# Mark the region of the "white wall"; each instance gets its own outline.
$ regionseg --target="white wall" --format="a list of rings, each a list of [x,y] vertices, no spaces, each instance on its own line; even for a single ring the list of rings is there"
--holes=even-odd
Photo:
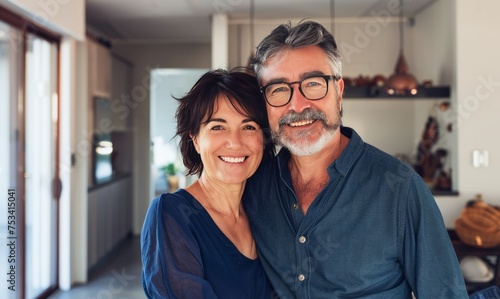
[[[66,36],[70,36],[80,41],[83,41],[85,37],[85,0],[40,0],[36,1],[28,0],[0,0],[0,3],[21,14],[43,27]]]
[[[134,179],[133,220],[133,234],[139,235],[146,212],[153,195],[148,191],[153,189],[152,182],[146,174],[150,172],[151,155],[150,148],[151,140],[149,134],[150,130],[149,73],[152,69],[159,68],[210,68],[211,64],[211,48],[210,44],[185,44],[181,45],[171,44],[115,44],[111,50],[134,64],[133,84],[130,88],[131,98],[134,104],[138,104],[133,108],[134,151],[134,171],[133,175]]]
[[[458,0],[455,5],[455,12],[456,40],[454,45],[456,49],[455,91],[457,103],[450,118],[457,124],[458,136],[458,181],[460,194],[459,198],[438,198],[438,202],[448,225],[452,225],[454,219],[467,200],[474,198],[477,193],[482,193],[485,201],[498,205],[500,204],[500,142],[497,131],[500,127],[500,120],[498,116],[500,109],[500,60],[497,55],[500,51],[500,42],[498,30],[500,26],[500,19],[497,12],[500,11],[500,2],[495,0],[484,0],[472,1]],[[489,151],[489,166],[485,168],[473,168],[472,163],[472,151],[476,149],[484,149]]]
[[[380,74],[388,76],[393,72],[399,52],[399,17],[394,8],[387,7],[383,10],[369,12],[374,17],[356,18],[336,18],[334,22],[334,35],[340,49],[343,62],[343,75],[349,77]],[[441,0],[435,2],[415,17],[415,25],[410,25],[410,20],[406,17],[405,28],[404,51],[411,71],[420,81],[427,80],[432,80],[435,85],[446,85],[451,84],[453,59],[449,54],[453,52],[452,35],[454,11],[450,9],[455,0]],[[293,25],[298,23],[301,19],[272,19],[268,20],[258,19],[254,21],[255,40],[250,42],[249,20],[239,19],[234,19],[230,21],[229,40],[229,66],[245,65],[250,53],[260,41],[278,25],[290,21]],[[331,28],[330,19],[319,19],[309,18],[321,23],[327,28]]]
[[[73,284],[85,283],[87,278],[87,198],[88,148],[90,144],[87,138],[87,100],[88,96],[87,71],[87,47],[85,43],[77,42],[73,39],[67,38],[62,41],[61,48],[61,89],[60,150],[60,175],[63,186],[60,201],[59,219],[60,223],[59,258],[59,285],[62,290],[69,290]]]
[[[496,136],[495,130],[500,128],[500,121],[498,116],[500,109],[500,60],[498,56],[500,52],[500,42],[498,30],[500,23],[497,12],[500,11],[500,2],[493,0],[470,1],[458,1],[457,6],[457,81],[456,79],[458,106],[459,146],[460,175],[459,180],[463,190],[469,197],[480,191],[485,195],[485,199],[490,199],[500,204],[500,186],[498,182],[500,175],[500,141]],[[471,155],[473,149],[487,149],[490,154],[490,168],[472,168]]]
[[[416,16],[414,26],[411,33],[411,44],[407,48],[411,49],[411,57],[407,57],[412,61],[411,69],[412,73],[418,78],[422,80],[429,80],[433,81],[434,85],[447,85],[454,84],[455,62],[455,54],[456,50],[455,43],[454,4],[455,0],[440,0],[435,2],[429,7]]]

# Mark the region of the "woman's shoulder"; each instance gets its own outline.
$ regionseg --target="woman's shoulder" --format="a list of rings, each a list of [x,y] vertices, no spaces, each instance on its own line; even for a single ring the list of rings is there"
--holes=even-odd
[[[172,193],[164,193],[158,196],[151,201],[150,205],[150,209],[160,210],[164,212],[172,212],[189,209],[195,208],[195,203],[194,199],[185,189],[180,189]]]
[[[197,206],[196,200],[186,191],[183,188],[173,193],[164,193],[153,199],[150,204],[145,220],[145,226],[151,227],[168,225],[173,225],[174,223],[186,225],[190,223],[191,216],[200,214],[201,208]]]

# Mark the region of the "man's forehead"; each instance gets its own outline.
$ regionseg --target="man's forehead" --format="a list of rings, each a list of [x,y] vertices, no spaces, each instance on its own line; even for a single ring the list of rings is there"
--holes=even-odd
[[[327,56],[319,46],[307,46],[306,47],[294,48],[287,48],[283,49],[269,57],[265,60],[259,73],[259,82],[261,85],[265,85],[272,80],[287,79],[283,81],[294,80],[299,80],[310,75],[325,75],[331,72]]]

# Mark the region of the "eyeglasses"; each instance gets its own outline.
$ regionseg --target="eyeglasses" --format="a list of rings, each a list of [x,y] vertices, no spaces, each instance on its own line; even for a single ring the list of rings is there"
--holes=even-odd
[[[324,75],[326,76],[316,76],[308,77],[298,81],[287,83],[288,82],[271,83],[261,88],[261,91],[269,105],[275,107],[281,107],[289,103],[293,95],[293,91],[292,84],[299,84],[299,90],[306,99],[313,101],[322,99],[328,94],[328,81],[332,79],[336,81],[340,80],[340,76]]]

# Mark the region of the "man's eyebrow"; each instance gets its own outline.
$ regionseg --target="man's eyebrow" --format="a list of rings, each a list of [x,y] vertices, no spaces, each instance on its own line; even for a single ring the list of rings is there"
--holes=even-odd
[[[326,75],[321,71],[312,71],[310,72],[306,72],[301,74],[300,77],[301,79],[314,76],[321,76]]]
[[[301,79],[314,76],[321,76],[326,75],[321,71],[311,71],[309,72],[305,72],[300,74],[300,77]],[[287,78],[283,77],[279,77],[281,78],[274,78],[269,81],[264,85],[268,85],[277,83],[290,82]]]
[[[269,81],[264,85],[268,85],[277,83],[281,83],[289,81],[286,79],[288,78],[281,77],[279,78],[274,78]]]

